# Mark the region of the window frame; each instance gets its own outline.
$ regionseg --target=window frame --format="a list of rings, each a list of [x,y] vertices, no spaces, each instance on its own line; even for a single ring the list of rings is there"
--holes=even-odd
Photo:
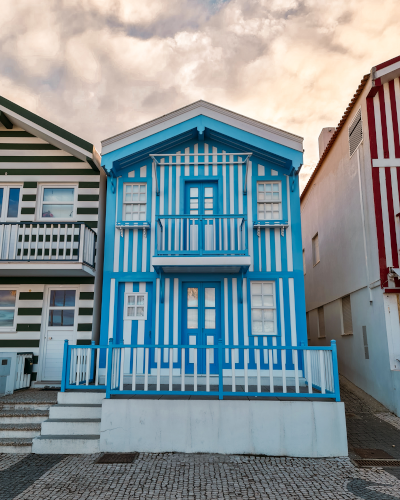
[[[312,251],[313,267],[315,267],[320,261],[320,253],[319,236],[318,231],[312,238]],[[319,241],[318,242],[318,261],[317,258],[315,250],[315,240]]]
[[[22,194],[23,184],[17,183],[16,184],[10,183],[0,183],[0,189],[3,189],[3,196],[2,207],[0,214],[0,222],[15,222],[19,221],[21,213],[21,208]],[[9,191],[13,188],[17,188],[20,190],[19,194],[18,211],[18,215],[15,217],[8,217],[7,213],[8,211],[9,195]],[[4,211],[4,214],[1,213]]]
[[[256,220],[271,221],[282,220],[283,216],[283,198],[282,185],[282,181],[278,180],[257,180],[256,185]],[[271,185],[275,184],[279,186],[279,201],[275,201],[271,200],[272,201],[259,200],[259,193],[258,186],[261,184],[271,184]],[[259,204],[264,204],[262,205],[268,204],[274,204],[274,203],[279,205],[279,218],[273,218],[269,219],[265,218],[265,209],[264,212],[264,218],[259,218],[259,212],[258,208]]]
[[[77,288],[68,288],[64,287],[58,288],[49,287],[47,301],[48,305],[47,306],[47,310],[45,320],[45,328],[49,331],[60,329],[66,329],[75,330],[76,325],[78,320],[77,317],[78,316],[77,311],[77,306],[79,301],[78,290]],[[73,325],[57,326],[49,326],[50,310],[56,310],[63,309],[74,310],[74,320]],[[50,306],[51,294],[52,291],[61,291],[68,291],[72,290],[75,291],[75,306]]]
[[[278,313],[278,307],[277,298],[278,288],[276,280],[249,280],[250,313],[249,317],[250,321],[250,330],[252,335],[256,337],[272,336],[273,337],[279,336]],[[261,310],[268,309],[274,311],[274,332],[262,332],[258,333],[253,331],[253,309]],[[273,284],[273,296],[274,302],[273,306],[253,306],[253,300],[252,285],[255,284]]]
[[[79,184],[75,183],[51,183],[47,184],[43,183],[38,185],[38,196],[37,209],[36,220],[42,222],[46,222],[51,223],[52,221],[61,222],[77,222],[77,211],[78,189]],[[74,189],[73,212],[72,218],[66,220],[65,218],[47,217],[42,217],[43,205],[49,204],[51,203],[43,203],[44,189],[48,188],[59,189],[65,188],[66,189]],[[56,205],[68,204],[72,204],[69,202],[67,203],[52,203]]]
[[[145,218],[143,222],[147,221],[148,201],[148,189],[147,182],[124,182],[122,192],[122,220],[127,221],[125,213],[125,205],[133,205],[135,204],[140,205],[145,205]],[[128,185],[132,186],[136,185],[141,186],[142,185],[146,186],[146,194],[145,192],[146,199],[144,202],[139,200],[136,202],[125,202],[126,188]],[[131,219],[129,221],[140,222],[140,209],[138,212],[139,218],[135,219]],[[139,195],[140,193],[140,187],[139,188]]]
[[[124,320],[145,321],[147,320],[148,306],[148,292],[143,292],[137,291],[139,292],[125,292],[124,295],[124,313],[123,318]],[[144,315],[142,316],[129,316],[128,313],[128,297],[131,296],[144,296]],[[136,300],[135,303],[135,311],[136,313],[137,302]]]
[[[1,287],[0,285],[0,290],[15,290],[16,292],[16,297],[14,309],[15,312],[13,322],[13,326],[11,327],[1,327],[0,325],[0,333],[15,333],[16,331],[16,319],[18,314],[19,296],[19,286],[2,285]],[[0,309],[10,309],[10,307],[1,307]]]

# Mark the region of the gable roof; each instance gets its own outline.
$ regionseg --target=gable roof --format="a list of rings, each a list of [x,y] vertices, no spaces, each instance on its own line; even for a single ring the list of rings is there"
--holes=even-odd
[[[85,161],[88,161],[97,171],[100,164],[100,156],[93,145],[87,141],[75,135],[16,104],[0,95],[0,112],[3,112],[11,123],[26,130],[35,135]]]
[[[149,136],[173,126],[200,115],[204,115],[235,127],[296,150],[303,152],[303,138],[297,135],[282,130],[210,103],[203,100],[199,100],[189,105],[116,135],[105,140],[101,141],[103,155]]]

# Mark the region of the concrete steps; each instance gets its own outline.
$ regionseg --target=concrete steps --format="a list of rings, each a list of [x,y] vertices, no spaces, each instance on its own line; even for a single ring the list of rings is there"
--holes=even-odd
[[[23,454],[32,452],[32,439],[26,438],[0,438],[0,453],[18,453]]]
[[[27,410],[23,408],[13,408],[15,409],[4,410],[0,410],[0,424],[17,424],[36,423],[40,423],[45,420],[49,417],[49,410]]]
[[[33,439],[32,449],[33,453],[42,454],[81,454],[96,453],[100,451],[100,446],[101,402],[105,396],[104,392],[99,393],[95,392],[71,392],[69,393],[58,393],[58,404],[50,408],[49,418],[42,422],[41,431],[41,435]]]
[[[10,423],[8,424],[0,424],[0,439],[19,438],[23,438],[23,439],[36,437],[40,435],[41,429],[41,423],[32,423],[16,424]]]

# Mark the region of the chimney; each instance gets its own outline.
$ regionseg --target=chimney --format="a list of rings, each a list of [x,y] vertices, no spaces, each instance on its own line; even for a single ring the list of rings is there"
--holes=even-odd
[[[320,159],[325,149],[332,136],[335,131],[335,127],[326,127],[324,128],[323,128],[318,138],[319,152]]]

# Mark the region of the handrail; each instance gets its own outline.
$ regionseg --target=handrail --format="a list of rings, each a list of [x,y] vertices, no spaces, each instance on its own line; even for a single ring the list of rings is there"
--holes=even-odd
[[[188,219],[199,219],[203,220],[212,219],[226,219],[230,218],[235,219],[244,218],[242,219],[247,220],[247,214],[211,214],[207,215],[203,214],[199,215],[190,215],[186,214],[180,215],[169,215],[157,214],[155,218],[162,219],[179,219],[183,218]]]

